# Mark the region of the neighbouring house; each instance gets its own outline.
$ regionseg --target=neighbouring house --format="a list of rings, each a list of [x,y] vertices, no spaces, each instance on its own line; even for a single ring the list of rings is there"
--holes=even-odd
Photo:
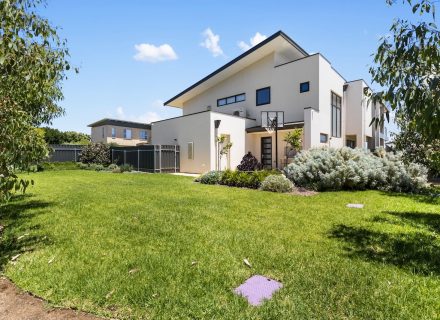
[[[296,128],[303,128],[303,149],[322,146],[337,147],[349,146],[373,149],[384,144],[386,139],[384,129],[370,126],[372,117],[386,111],[385,107],[373,104],[367,99],[368,85],[362,80],[348,81],[332,67],[331,63],[321,53],[309,54],[283,32],[279,31],[167,101],[163,105],[182,109],[182,116],[152,123],[152,143],[165,145],[176,144],[180,145],[180,171],[185,172],[201,173],[216,169],[235,168],[249,150],[266,167],[275,167],[277,157],[279,169],[283,167],[289,162],[288,155],[290,151],[283,139],[288,132]],[[275,134],[265,129],[265,116],[267,111],[278,111],[283,125],[278,131],[278,145],[275,146]],[[222,147],[216,140],[222,135],[227,142],[233,143],[229,153],[219,157],[219,152]]]
[[[151,141],[151,124],[104,118],[87,126],[91,127],[91,141],[96,143],[98,142],[109,143],[125,146],[134,146],[144,144],[149,144]]]

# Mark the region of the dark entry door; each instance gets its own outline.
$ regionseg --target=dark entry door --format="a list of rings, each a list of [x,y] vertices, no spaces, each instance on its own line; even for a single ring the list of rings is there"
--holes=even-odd
[[[271,169],[272,167],[272,137],[262,137],[261,140],[261,162],[264,168]]]

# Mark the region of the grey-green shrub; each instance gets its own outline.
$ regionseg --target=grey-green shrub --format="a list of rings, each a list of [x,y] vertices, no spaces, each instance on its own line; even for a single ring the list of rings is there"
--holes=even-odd
[[[208,172],[199,177],[199,181],[204,184],[218,184],[220,181],[222,177],[222,173],[218,171],[212,171]]]
[[[289,192],[293,190],[294,186],[292,182],[283,175],[269,175],[269,176],[265,178],[263,182],[261,183],[260,190],[267,191],[282,193]]]
[[[133,170],[133,166],[129,164],[123,164],[119,166],[120,171],[123,172],[131,172]]]
[[[340,148],[341,149],[323,148],[301,151],[297,156],[285,169],[286,175],[295,185],[315,190],[355,190],[376,189],[403,192],[412,192],[424,187],[427,181],[427,170],[422,166],[415,164],[405,165],[400,154],[386,153],[379,152],[377,156],[370,152],[362,149]]]
[[[117,164],[113,163],[111,164],[106,168],[110,171],[112,171],[116,169],[117,168],[119,168]]]

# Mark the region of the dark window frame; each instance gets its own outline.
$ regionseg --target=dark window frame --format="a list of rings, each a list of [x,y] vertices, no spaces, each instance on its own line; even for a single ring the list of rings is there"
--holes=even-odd
[[[222,98],[218,99],[217,100],[217,107],[222,107],[228,105],[237,103],[241,102],[246,101],[246,95],[245,93],[241,93],[239,94],[238,94]],[[237,101],[237,97],[239,96],[244,96],[244,99],[239,101]],[[228,103],[227,100],[231,98],[234,98],[234,102],[232,102]],[[224,100],[224,103],[222,104],[220,104],[220,100],[221,101]]]
[[[309,92],[310,90],[310,81],[306,81],[308,82],[304,82],[300,83],[300,93],[302,93]],[[307,85],[307,88],[305,89],[303,89],[303,85]]]
[[[341,137],[342,115],[342,97],[335,93],[336,92],[331,91],[331,136],[334,137],[339,138]]]
[[[256,90],[256,106],[266,105],[271,103],[271,87],[269,86],[267,87],[261,88]],[[258,93],[264,90],[268,90],[269,93],[268,98],[268,102],[260,103],[258,101]]]

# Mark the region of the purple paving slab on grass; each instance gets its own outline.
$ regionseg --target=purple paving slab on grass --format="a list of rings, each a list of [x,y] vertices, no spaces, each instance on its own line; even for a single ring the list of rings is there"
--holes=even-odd
[[[244,296],[248,301],[250,305],[257,306],[262,304],[265,299],[270,299],[275,292],[284,286],[279,282],[265,277],[260,275],[255,275],[248,279],[241,285],[234,290],[236,294]]]

